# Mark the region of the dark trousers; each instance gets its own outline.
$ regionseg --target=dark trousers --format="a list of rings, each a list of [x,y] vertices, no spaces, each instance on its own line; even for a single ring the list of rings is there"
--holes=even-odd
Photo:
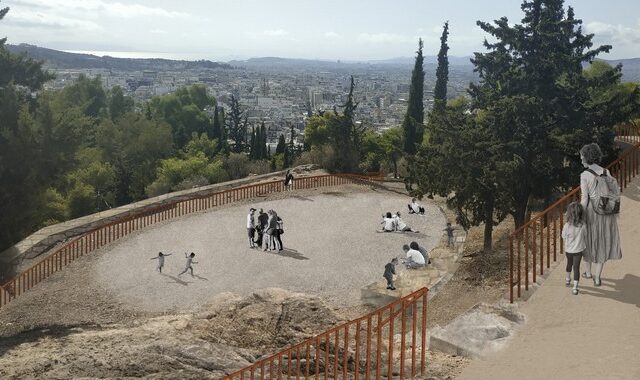
[[[393,282],[393,278],[392,276],[386,277],[388,276],[384,276],[385,280],[386,278],[387,283],[387,287],[389,287],[393,288],[394,286]]]
[[[282,250],[283,248],[282,240],[281,239],[279,230],[275,230],[274,232],[274,236],[276,245],[279,250]]]
[[[570,253],[566,252],[565,254],[567,259],[566,270],[567,273],[570,273],[573,267],[574,276],[573,276],[575,281],[579,281],[580,277],[580,265],[583,253],[582,252],[576,253]]]

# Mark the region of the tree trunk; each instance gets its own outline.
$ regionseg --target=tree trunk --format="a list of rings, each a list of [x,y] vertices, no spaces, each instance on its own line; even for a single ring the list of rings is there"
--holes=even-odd
[[[527,219],[527,213],[530,197],[530,193],[528,192],[525,194],[519,194],[515,199],[514,211],[512,215],[514,219],[515,228],[517,229],[526,223]]]
[[[394,174],[394,179],[397,179],[398,178],[398,174],[397,161],[396,159],[393,160]]]
[[[493,222],[494,204],[494,200],[493,196],[487,196],[487,202],[485,206],[484,224],[485,222],[484,234],[483,251],[486,253],[490,252],[492,248],[492,242]]]

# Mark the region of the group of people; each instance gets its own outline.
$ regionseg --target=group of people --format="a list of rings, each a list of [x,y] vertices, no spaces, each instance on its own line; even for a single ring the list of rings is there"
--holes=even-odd
[[[402,220],[401,215],[398,210],[395,214],[391,214],[391,212],[387,212],[382,215],[382,220],[381,224],[383,225],[382,232],[418,232],[420,231],[414,230],[410,227]]]
[[[177,275],[179,276],[189,271],[193,278],[193,269],[192,265],[198,263],[194,259],[196,253],[192,252],[189,254],[185,253],[186,264],[185,262],[185,269]],[[173,255],[169,253],[167,254],[159,251],[158,256],[151,258],[151,260],[158,260],[157,269],[161,274],[165,263],[165,257]]]
[[[618,226],[617,223],[620,206],[619,198],[620,188],[614,177],[605,169],[599,165],[602,158],[602,152],[597,144],[593,143],[581,147],[580,154],[582,164],[585,169],[580,175],[581,195],[581,202],[573,202],[567,207],[566,220],[562,232],[565,247],[566,263],[566,275],[565,282],[566,286],[571,287],[571,273],[573,269],[573,281],[572,294],[579,294],[580,265],[583,258],[587,269],[582,274],[583,278],[592,279],[596,287],[601,286],[601,277],[605,262],[609,260],[617,260],[622,258]],[[592,272],[592,263],[595,263],[595,273]]]
[[[424,267],[431,263],[427,250],[416,242],[412,241],[409,245],[405,244],[402,248],[405,254],[403,262],[407,269],[416,269]],[[396,274],[395,267],[398,263],[398,258],[394,257],[390,262],[385,265],[383,276],[387,282],[387,289],[392,290],[396,290],[393,279],[394,275]]]
[[[265,213],[263,209],[259,209],[257,218],[255,218],[255,208],[250,208],[247,218],[247,229],[249,245],[250,248],[256,248],[260,249],[264,247],[263,251],[272,250],[283,251],[283,245],[281,237],[284,232],[282,219],[273,209],[269,210]]]

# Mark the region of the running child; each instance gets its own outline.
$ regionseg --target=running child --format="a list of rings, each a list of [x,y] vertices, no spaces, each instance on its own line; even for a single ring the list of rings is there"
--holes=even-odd
[[[567,207],[566,216],[567,221],[564,225],[562,231],[562,237],[564,241],[565,251],[567,260],[566,269],[566,277],[565,282],[566,286],[571,286],[571,271],[573,267],[574,277],[572,294],[577,295],[579,291],[578,286],[580,275],[580,265],[583,253],[586,248],[586,231],[584,215],[584,210],[582,206],[579,202],[573,202]]]
[[[192,277],[193,277],[193,271],[192,264],[196,264],[199,262],[194,261],[195,253],[191,252],[192,253],[188,256],[186,252],[185,254],[186,262],[184,271],[177,275],[179,276],[185,273],[189,270]]]
[[[393,275],[395,275],[395,265],[397,264],[398,260],[397,258],[393,258],[390,262],[385,265],[385,268],[383,276],[386,279],[387,283],[387,289],[392,290],[396,290],[393,283]]]
[[[151,258],[151,260],[157,259],[158,261],[157,270],[161,273],[162,273],[162,269],[164,266],[165,258],[166,256],[170,256],[172,254],[164,254],[161,252],[159,252],[157,257]]]

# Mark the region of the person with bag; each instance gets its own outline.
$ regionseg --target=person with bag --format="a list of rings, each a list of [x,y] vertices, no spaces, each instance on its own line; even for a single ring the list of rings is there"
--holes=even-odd
[[[618,225],[618,218],[620,207],[620,188],[615,178],[605,169],[599,165],[602,158],[602,152],[597,144],[593,143],[584,146],[579,150],[582,163],[586,170],[580,174],[581,196],[581,204],[585,211],[587,236],[586,247],[583,256],[587,270],[581,275],[585,278],[593,278],[595,286],[601,286],[601,276],[605,262],[609,260],[618,260],[622,258]],[[592,273],[592,263],[595,263],[595,273]]]
[[[283,221],[280,216],[279,217],[275,211],[274,212],[274,218],[276,222],[276,227],[274,231],[275,245],[278,246],[278,251],[282,251],[283,249],[283,244],[281,239],[281,235],[284,234],[283,225]]]

